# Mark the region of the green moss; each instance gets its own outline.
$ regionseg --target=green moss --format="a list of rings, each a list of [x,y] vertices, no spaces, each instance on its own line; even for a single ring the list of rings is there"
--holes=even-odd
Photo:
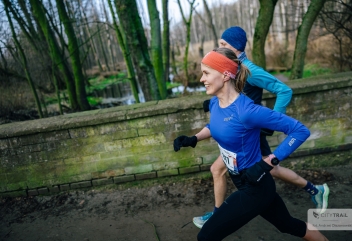
[[[103,89],[107,86],[111,84],[117,83],[128,82],[128,78],[127,80],[126,75],[124,72],[119,72],[119,73],[115,75],[111,75],[104,78],[98,77],[89,79],[90,86],[87,90]]]
[[[17,190],[26,189],[28,185],[27,181],[21,181],[23,182],[9,183],[6,185],[6,191],[13,191]]]
[[[98,97],[88,96],[87,99],[90,106],[97,106],[97,105],[101,104],[101,103],[103,99],[102,97]]]
[[[10,192],[6,192],[0,193],[1,198],[2,197],[14,197],[27,196],[27,193],[25,189],[22,189],[22,191],[20,187],[19,189],[21,190],[15,189],[11,189],[7,190]],[[11,191],[13,190],[19,190],[17,191]]]
[[[92,178],[92,174],[90,173],[84,173],[86,174],[82,174],[73,176],[59,176],[59,175],[55,178],[48,180],[47,181],[47,185],[61,185],[66,183],[79,182],[87,180],[91,180]]]
[[[62,165],[56,165],[55,170],[56,177],[63,176],[74,176],[76,175],[89,173],[96,172],[97,170],[96,164],[95,162],[92,162],[88,163],[82,163],[67,165],[66,164]]]
[[[303,74],[303,78],[307,78],[317,76],[330,74],[333,72],[332,69],[326,68],[321,66],[317,64],[308,64],[304,66]],[[279,71],[272,71],[274,72],[269,72],[273,75],[281,74],[288,78],[290,77],[291,73],[291,71],[277,72]]]
[[[120,157],[117,155],[112,154],[111,156],[112,157],[108,159],[104,159],[98,162],[96,162],[96,165],[97,171],[104,171],[116,169],[121,168],[123,168],[127,166],[132,166],[134,163],[133,159],[128,158],[124,157]],[[106,158],[106,156],[104,157]]]
[[[332,71],[331,69],[322,67],[317,64],[306,64],[304,68],[303,78],[306,78],[316,76],[330,74],[332,73]]]
[[[166,82],[166,87],[167,89],[171,89],[175,87],[181,86],[183,84],[178,83],[174,83]]]
[[[125,169],[125,173],[128,174],[133,174],[144,173],[151,172],[153,170],[153,166],[150,164],[145,164],[147,165],[142,165],[127,167]]]
[[[178,161],[179,165],[179,167],[189,167],[197,164],[201,164],[200,161],[201,163],[201,159],[197,158],[190,158],[186,159],[182,159]]]

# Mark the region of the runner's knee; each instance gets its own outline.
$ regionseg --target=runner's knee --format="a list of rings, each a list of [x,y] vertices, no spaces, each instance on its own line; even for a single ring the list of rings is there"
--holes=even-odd
[[[217,161],[215,162],[211,165],[210,170],[214,178],[215,177],[220,177],[226,174],[226,170],[227,170],[225,165],[220,165],[224,163],[219,164]]]

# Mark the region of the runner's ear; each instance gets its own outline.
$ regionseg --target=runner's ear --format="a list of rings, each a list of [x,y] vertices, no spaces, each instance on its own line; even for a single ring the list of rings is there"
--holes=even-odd
[[[223,75],[224,77],[223,76],[224,82],[230,81],[230,77],[227,75]]]

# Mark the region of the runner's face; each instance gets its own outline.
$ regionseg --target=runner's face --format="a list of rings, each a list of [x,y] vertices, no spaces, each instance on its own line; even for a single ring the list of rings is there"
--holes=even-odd
[[[230,45],[230,44],[225,41],[226,40],[221,39],[219,42],[220,48],[227,48],[231,50],[236,53],[237,51],[237,49],[236,49]]]
[[[206,94],[211,95],[217,95],[222,89],[224,85],[224,75],[217,71],[207,66],[208,65],[201,64],[202,74],[203,72],[202,78],[201,76],[200,82],[204,83],[204,85],[206,89]]]

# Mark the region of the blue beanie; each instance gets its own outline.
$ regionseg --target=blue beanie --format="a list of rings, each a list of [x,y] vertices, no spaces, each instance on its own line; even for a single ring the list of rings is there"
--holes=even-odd
[[[229,28],[224,31],[221,37],[221,39],[225,40],[228,43],[233,47],[238,50],[242,52],[244,51],[246,44],[247,40],[246,36],[246,32],[240,27],[239,26],[235,26]]]

